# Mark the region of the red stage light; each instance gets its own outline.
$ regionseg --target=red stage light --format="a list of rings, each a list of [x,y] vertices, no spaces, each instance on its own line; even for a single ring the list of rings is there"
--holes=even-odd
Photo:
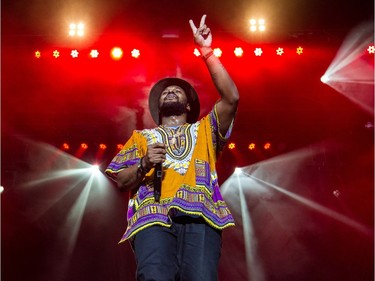
[[[65,150],[69,150],[70,148],[69,144],[65,143],[62,144],[62,149]]]
[[[41,56],[41,52],[40,51],[36,51],[35,53],[35,57],[39,59]]]
[[[108,147],[104,144],[99,144],[99,148],[102,150],[108,149],[106,148]]]
[[[300,45],[296,50],[296,52],[299,56],[300,55],[303,53],[303,49]]]
[[[248,147],[249,150],[254,150],[256,148],[256,144],[254,143],[250,143]]]
[[[117,149],[120,150],[123,148],[123,144],[117,144]]]
[[[81,143],[80,147],[85,150],[88,149],[88,145],[85,143]]]
[[[271,143],[268,142],[264,144],[264,149],[267,150],[271,148]]]
[[[234,150],[236,146],[235,143],[232,142],[228,144],[228,148],[232,150],[233,148]]]

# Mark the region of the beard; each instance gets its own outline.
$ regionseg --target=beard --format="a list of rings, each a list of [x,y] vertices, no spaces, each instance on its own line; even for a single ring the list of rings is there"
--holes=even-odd
[[[178,101],[173,101],[175,102],[164,102],[160,108],[160,115],[166,117],[175,116],[179,116],[185,113],[187,113],[186,107],[187,106],[182,103]]]

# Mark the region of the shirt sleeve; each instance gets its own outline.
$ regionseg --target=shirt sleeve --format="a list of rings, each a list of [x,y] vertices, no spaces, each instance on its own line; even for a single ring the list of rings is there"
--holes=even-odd
[[[118,173],[124,169],[133,165],[138,164],[139,160],[143,155],[142,142],[140,134],[136,131],[133,131],[133,133],[129,140],[125,144],[121,150],[118,153],[112,160],[108,166],[105,171],[106,175],[113,180],[116,181]]]
[[[223,136],[220,132],[220,122],[216,109],[216,103],[215,105],[211,111],[208,115],[209,117],[212,134],[213,143],[217,153],[221,152],[225,146],[226,143],[231,135],[235,117],[233,118],[229,127],[225,135]]]

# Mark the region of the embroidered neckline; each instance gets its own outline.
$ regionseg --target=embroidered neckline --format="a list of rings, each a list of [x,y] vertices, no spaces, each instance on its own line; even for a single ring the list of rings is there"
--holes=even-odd
[[[184,159],[190,151],[192,147],[192,137],[189,129],[192,125],[188,123],[175,127],[170,127],[162,125],[158,127],[161,133],[163,141],[167,146],[167,153],[171,155],[174,159]]]

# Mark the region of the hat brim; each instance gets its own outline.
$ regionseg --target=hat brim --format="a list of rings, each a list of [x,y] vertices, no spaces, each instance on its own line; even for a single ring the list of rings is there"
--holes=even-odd
[[[149,107],[151,115],[156,124],[158,125],[160,124],[159,115],[159,102],[160,96],[162,92],[166,87],[174,85],[181,87],[184,91],[187,96],[190,106],[190,110],[187,114],[187,123],[193,123],[197,121],[199,117],[200,110],[200,106],[199,99],[197,93],[190,83],[185,80],[174,77],[169,78],[165,78],[158,81],[152,88],[149,95]]]

